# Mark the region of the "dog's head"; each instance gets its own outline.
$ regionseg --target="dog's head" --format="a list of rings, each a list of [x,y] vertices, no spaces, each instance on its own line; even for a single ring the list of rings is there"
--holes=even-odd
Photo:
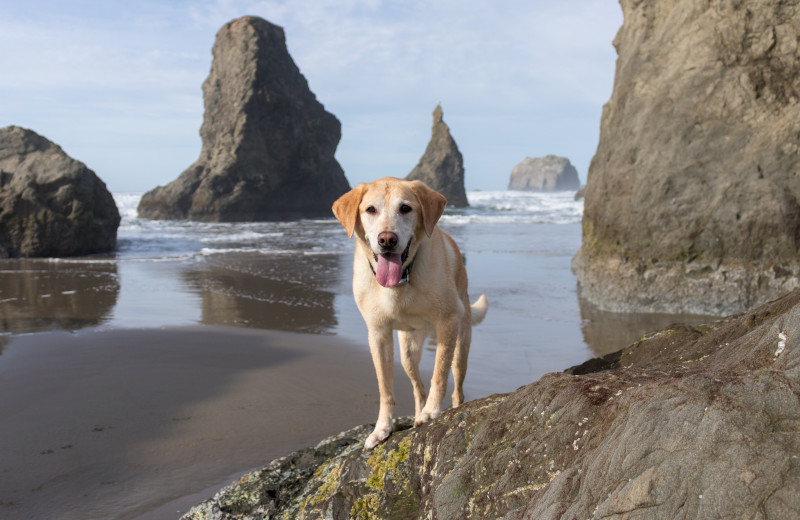
[[[382,286],[391,287],[398,284],[408,263],[412,262],[422,236],[430,237],[446,205],[446,198],[420,181],[409,181],[393,178],[386,178],[360,184],[334,202],[332,211],[351,238],[354,234],[366,243],[373,254],[375,277]]]

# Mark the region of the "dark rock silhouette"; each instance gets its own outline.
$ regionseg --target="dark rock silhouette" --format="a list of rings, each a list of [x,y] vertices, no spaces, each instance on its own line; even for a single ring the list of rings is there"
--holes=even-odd
[[[420,161],[405,179],[410,180],[420,180],[446,197],[448,205],[456,207],[468,207],[468,203],[464,185],[464,175],[463,158],[454,139],[450,133],[449,127],[444,123],[441,106],[437,105],[433,113],[433,119],[432,136]]]
[[[722,314],[741,311],[799,287],[800,259],[800,64],[797,41],[800,25],[796,3],[768,0],[717,4],[693,0],[665,0],[657,3],[622,0],[624,23],[614,42],[618,55],[613,92],[603,111],[599,144],[589,169],[586,188],[582,246],[573,263],[584,297],[609,310],[624,311],[636,310]]]
[[[0,257],[61,257],[110,252],[115,249],[120,216],[112,196],[97,175],[84,164],[70,157],[57,145],[33,131],[15,126],[0,128]]]
[[[329,216],[331,203],[350,188],[340,166],[334,156],[341,134],[340,122],[319,103],[287,51],[283,29],[260,18],[248,16],[229,22],[219,30],[213,48],[213,60],[210,74],[203,84],[205,112],[201,129],[202,149],[199,159],[170,184],[154,189],[143,196],[138,209],[140,217],[155,219],[185,219],[207,221],[260,221]]]

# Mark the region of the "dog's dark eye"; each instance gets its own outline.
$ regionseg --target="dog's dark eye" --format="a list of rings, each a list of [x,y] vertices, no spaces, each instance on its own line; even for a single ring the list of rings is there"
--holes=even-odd
[[[410,213],[412,210],[412,209],[409,205],[405,204],[402,204],[400,207],[400,212],[404,214]]]
[[[365,211],[370,214],[375,214],[377,210],[376,209],[374,206],[368,206]]]

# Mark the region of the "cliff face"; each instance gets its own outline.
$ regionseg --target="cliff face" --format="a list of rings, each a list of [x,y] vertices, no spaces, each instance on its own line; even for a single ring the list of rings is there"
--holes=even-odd
[[[573,264],[585,297],[607,309],[723,313],[741,311],[798,287],[800,232],[800,64],[798,1],[764,0],[729,2],[690,0],[660,0],[656,2],[621,1],[625,21],[614,42],[618,55],[613,93],[603,112],[599,145],[588,172],[583,223],[583,244]]]
[[[416,167],[409,174],[405,179],[410,180],[420,180],[446,197],[448,205],[456,207],[465,207],[469,205],[467,200],[464,183],[465,171],[463,165],[463,158],[454,139],[451,134],[448,125],[444,123],[441,106],[437,106],[433,113],[432,135],[424,153]]]
[[[202,147],[200,158],[169,185],[152,190],[143,196],[139,208],[139,217],[155,219],[182,219],[216,221],[255,221],[329,216],[331,203],[350,188],[340,166],[333,156],[342,133],[340,122],[319,103],[287,51],[283,29],[260,18],[248,16],[231,21],[219,30],[214,45],[211,71],[203,86],[205,113],[201,129]]]
[[[85,164],[70,157],[57,145],[33,131],[14,126],[0,128],[0,257],[61,257],[110,252],[116,248],[118,227],[121,217],[112,196],[102,181]]]
[[[797,397],[800,373],[800,289],[759,309],[695,329],[679,325],[648,335],[623,350],[542,379],[511,394],[496,395],[466,403],[426,425],[411,429],[403,423],[384,445],[363,453],[363,441],[372,427],[360,427],[279,460],[242,478],[187,514],[185,519],[316,518],[348,519],[353,518],[508,518],[531,519],[592,518],[793,518],[800,507],[800,401]]]

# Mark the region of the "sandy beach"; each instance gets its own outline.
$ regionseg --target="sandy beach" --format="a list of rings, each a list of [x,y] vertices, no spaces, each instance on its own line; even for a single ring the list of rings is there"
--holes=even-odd
[[[371,363],[359,350],[334,337],[216,326],[177,328],[40,333],[16,337],[5,346],[0,363],[0,451],[0,515],[4,518],[175,518],[240,473],[350,427],[373,421],[378,400]],[[399,414],[413,413],[410,385],[397,375]]]

